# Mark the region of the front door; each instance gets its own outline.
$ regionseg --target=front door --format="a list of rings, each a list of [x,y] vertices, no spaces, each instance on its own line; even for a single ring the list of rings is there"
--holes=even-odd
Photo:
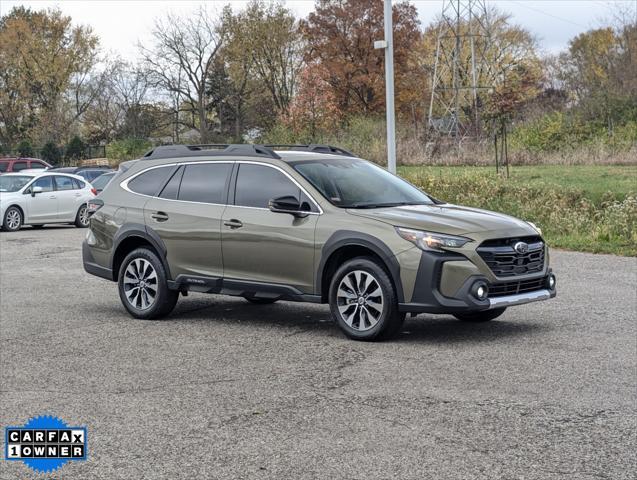
[[[57,220],[58,210],[57,192],[54,191],[53,176],[44,176],[34,181],[25,195],[29,195],[28,202],[28,218],[25,220],[29,223],[39,223],[54,222]],[[31,192],[34,187],[41,187],[43,192],[31,196]]]
[[[221,247],[221,219],[226,206],[226,191],[233,165],[229,162],[199,162],[179,166],[158,195],[149,199],[144,208],[145,224],[159,235],[167,250],[167,258],[172,278],[176,279],[178,275],[206,277],[223,277],[223,263]]]
[[[318,209],[294,181],[277,168],[263,164],[242,163],[238,165],[234,202],[230,202],[223,215],[222,236],[224,268],[225,279],[278,284],[295,287],[305,293],[314,293],[314,234],[318,216]],[[285,213],[273,213],[268,208],[269,199],[290,195],[299,198],[311,214],[301,218]]]

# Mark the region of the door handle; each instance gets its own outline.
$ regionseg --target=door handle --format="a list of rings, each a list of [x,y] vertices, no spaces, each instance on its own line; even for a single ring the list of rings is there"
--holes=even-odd
[[[75,193],[74,195],[75,197],[79,197],[83,194],[79,193]]]
[[[49,195],[49,199],[54,199],[58,198],[54,195],[50,196]]]
[[[229,227],[233,229],[240,228],[244,225],[243,224],[240,220],[234,219],[229,219],[231,220],[224,221],[224,225]]]
[[[169,218],[167,214],[163,212],[156,212],[152,214],[151,213],[151,218],[155,219],[156,221],[161,222],[168,220]]]

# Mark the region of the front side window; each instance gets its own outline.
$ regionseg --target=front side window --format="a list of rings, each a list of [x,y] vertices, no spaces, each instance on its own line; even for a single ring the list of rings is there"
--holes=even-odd
[[[24,170],[28,168],[28,166],[27,162],[15,162],[12,169],[14,172],[18,172],[22,170]]]
[[[0,176],[0,192],[16,192],[23,188],[27,183],[33,179],[33,176],[19,175],[14,176],[12,175],[6,175]]]
[[[61,176],[55,176],[55,181],[57,190],[60,191],[68,190],[72,190],[76,188],[74,185],[73,180],[71,177]]]
[[[349,160],[328,159],[324,160],[301,161],[293,163],[293,167],[308,181],[328,200],[334,205],[343,208],[375,208],[405,205],[412,205],[433,204],[432,200],[426,194],[407,182],[392,174],[382,168],[363,160],[347,159]]]
[[[205,203],[225,204],[225,200],[226,184],[230,173],[232,169],[232,164],[225,163],[208,163],[206,164],[193,164],[185,165],[179,188],[178,199],[184,201],[189,201]],[[174,177],[172,180],[178,181]]]
[[[53,177],[51,176],[46,176],[40,178],[33,182],[33,183],[30,188],[31,189],[34,187],[41,187],[43,192],[48,192],[53,191]]]
[[[241,164],[238,171],[235,196],[235,205],[242,206],[260,208],[268,208],[270,200],[285,196],[293,196],[299,200],[301,192],[300,188],[296,185],[285,175],[281,172],[273,168],[261,165],[247,164]]]
[[[6,172],[8,169],[9,162],[0,162],[0,172]]]
[[[145,195],[154,196],[158,194],[160,189],[163,187],[168,178],[175,168],[174,166],[167,166],[165,167],[154,168],[142,173],[131,179],[128,183],[128,188],[133,192]]]

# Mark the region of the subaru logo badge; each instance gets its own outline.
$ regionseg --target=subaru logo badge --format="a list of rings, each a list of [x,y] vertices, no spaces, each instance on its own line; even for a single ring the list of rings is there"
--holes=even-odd
[[[524,242],[518,242],[514,244],[514,250],[520,254],[524,254],[528,252],[528,244]]]

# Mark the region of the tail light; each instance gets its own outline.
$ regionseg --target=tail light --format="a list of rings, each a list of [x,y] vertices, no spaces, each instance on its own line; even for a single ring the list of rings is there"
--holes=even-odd
[[[95,188],[91,188],[91,191],[96,197],[98,193],[96,189]]]
[[[103,201],[99,199],[92,199],[87,202],[87,208],[89,216],[93,215],[96,212],[104,205]]]

